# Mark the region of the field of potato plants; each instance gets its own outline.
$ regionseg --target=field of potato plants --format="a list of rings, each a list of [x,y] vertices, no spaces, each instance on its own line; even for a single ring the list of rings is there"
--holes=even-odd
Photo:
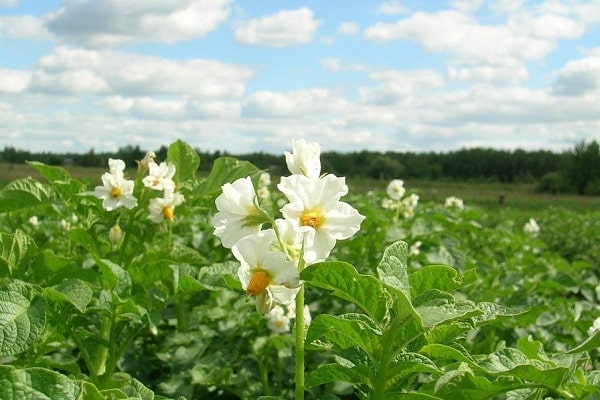
[[[248,162],[229,157],[217,159],[208,177],[198,178],[199,154],[184,141],[170,143],[166,160],[159,160],[150,152],[138,163],[137,174],[127,174],[123,160],[110,159],[99,185],[73,178],[66,169],[33,162],[28,164],[41,178],[15,178],[0,190],[0,400],[227,399],[364,399],[449,400],[600,399],[600,212],[552,207],[527,217],[507,209],[492,213],[453,196],[440,203],[425,202],[398,177],[379,192],[351,193],[344,178],[321,171],[319,143],[294,140],[288,150],[282,149],[289,171],[276,179]]]

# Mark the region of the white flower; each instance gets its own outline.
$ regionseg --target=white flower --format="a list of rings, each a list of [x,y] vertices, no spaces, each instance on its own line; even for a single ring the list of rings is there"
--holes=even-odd
[[[348,204],[340,201],[341,197],[347,194],[348,190],[343,177],[339,178],[333,175],[327,175],[319,179],[311,179],[302,175],[292,175],[288,177],[282,177],[278,187],[286,196],[290,202],[281,209],[284,218],[290,221],[295,230],[305,234],[305,259],[310,260],[326,259],[338,240],[347,239],[358,231],[361,223],[365,217],[359,214],[357,210]]]
[[[308,305],[304,305],[303,313],[304,321],[304,326],[309,326],[312,321],[312,317],[310,311],[310,309]],[[288,307],[288,314],[287,314],[290,319],[292,319],[296,318],[296,309],[295,304],[290,304]]]
[[[293,174],[303,175],[309,178],[314,179],[319,178],[321,169],[320,152],[320,145],[316,142],[306,142],[304,139],[292,140],[292,154],[286,151],[284,152],[288,169]]]
[[[540,228],[535,219],[534,218],[530,218],[529,220],[523,227],[524,232],[533,236],[535,236],[539,233],[540,229]]]
[[[175,187],[175,184],[172,179],[175,174],[176,170],[175,166],[170,163],[161,162],[160,164],[156,164],[153,160],[148,163],[149,172],[147,176],[143,178],[142,182],[147,187],[156,190],[161,190],[174,191]]]
[[[232,183],[228,183],[222,186],[222,194],[217,197],[215,201],[216,205],[218,211],[213,218],[214,234],[220,238],[224,247],[230,248],[240,239],[249,235],[257,234],[261,228],[261,224],[247,224],[247,217],[261,213],[256,204],[256,194],[250,177],[238,179]]]
[[[174,208],[183,203],[184,201],[184,196],[179,193],[173,193],[166,191],[164,197],[160,198],[154,198],[150,200],[148,208],[149,210],[149,214],[148,218],[155,223],[162,223],[165,219],[173,221],[174,217]]]
[[[464,204],[463,200],[459,198],[454,196],[450,196],[445,199],[444,207],[455,207],[461,210],[465,209],[464,208]]]
[[[400,200],[404,195],[406,191],[404,187],[404,181],[399,179],[395,179],[391,181],[390,181],[386,189],[386,192],[389,197],[393,200]]]
[[[599,317],[594,320],[592,325],[588,330],[588,335],[590,335],[590,336],[600,331],[600,317]]]
[[[275,305],[270,311],[265,314],[267,321],[267,326],[272,332],[277,334],[289,332],[290,330],[290,319],[288,315],[286,315],[284,310],[280,305]]]
[[[123,160],[109,158],[108,162],[110,174],[111,174],[117,177],[121,177],[121,179],[124,175],[124,170],[126,166]]]
[[[110,173],[103,173],[102,178],[103,186],[98,186],[95,188],[94,195],[103,200],[102,206],[107,210],[110,211],[122,206],[128,209],[134,208],[137,204],[137,199],[133,196],[134,182],[131,180],[126,180],[123,175],[123,170],[125,166],[124,161],[109,159]]]
[[[268,200],[270,197],[270,192],[268,188],[269,187],[263,186],[261,187],[259,187],[256,192],[259,199],[264,200]]]
[[[258,186],[261,187],[269,186],[271,183],[271,178],[269,173],[267,172],[263,172],[259,177]]]
[[[154,162],[155,157],[156,159],[156,154],[152,151],[148,151],[144,157],[139,163],[141,165],[142,169],[146,170],[149,168],[149,164],[150,162]]]
[[[243,288],[250,295],[255,297],[266,291],[269,299],[281,304],[289,304],[293,302],[298,291],[300,282],[298,271],[294,262],[286,259],[285,253],[275,249],[277,242],[276,236],[272,228],[253,235],[242,238],[232,247],[233,256],[241,263],[237,273]]]
[[[408,252],[408,256],[415,256],[420,254],[420,247],[422,243],[421,241],[416,241],[415,243],[411,245]]]
[[[39,221],[37,216],[33,215],[35,216],[31,216],[28,220],[29,223],[34,226],[38,226],[39,225]]]

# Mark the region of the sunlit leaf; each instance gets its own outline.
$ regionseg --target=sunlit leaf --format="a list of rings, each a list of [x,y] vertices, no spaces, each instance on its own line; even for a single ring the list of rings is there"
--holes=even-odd
[[[0,357],[4,357],[20,353],[26,350],[31,346],[41,333],[45,325],[46,321],[45,303],[42,298],[37,295],[30,285],[20,281],[12,281],[6,286],[0,289]]]
[[[358,274],[355,268],[348,263],[331,261],[313,264],[301,272],[301,279],[312,285],[331,291],[333,295],[354,303],[365,311],[369,316],[377,321],[382,321],[387,314],[389,298],[386,293],[381,282],[375,276]]]

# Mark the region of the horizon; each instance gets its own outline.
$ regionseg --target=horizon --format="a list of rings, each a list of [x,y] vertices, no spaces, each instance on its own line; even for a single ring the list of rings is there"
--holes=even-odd
[[[11,147],[31,152],[108,153],[129,145],[157,149],[178,139],[208,152],[281,154],[291,148],[292,137],[319,142],[323,152],[385,152],[442,153],[476,148],[563,152],[581,142],[600,141],[600,3],[596,1],[535,0],[361,1],[337,0],[321,1],[255,2],[247,0],[178,0],[166,3],[131,0],[49,0],[0,0],[0,113],[3,122],[0,148]]]

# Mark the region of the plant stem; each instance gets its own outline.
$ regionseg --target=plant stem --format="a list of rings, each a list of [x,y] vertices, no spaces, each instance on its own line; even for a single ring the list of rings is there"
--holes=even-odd
[[[295,344],[296,356],[296,367],[295,376],[296,380],[295,393],[295,400],[304,400],[304,392],[305,386],[304,377],[304,329],[304,286],[301,286],[296,298],[296,309],[295,330],[296,340]]]

